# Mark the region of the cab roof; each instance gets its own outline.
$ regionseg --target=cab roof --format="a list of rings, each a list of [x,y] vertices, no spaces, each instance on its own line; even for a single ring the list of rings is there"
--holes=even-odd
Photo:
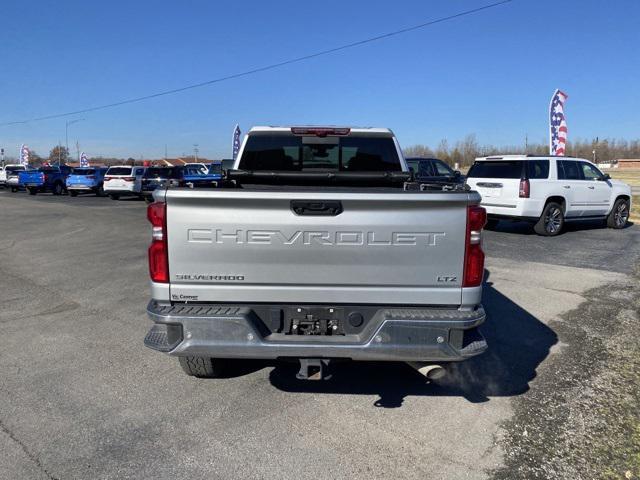
[[[352,134],[378,136],[393,137],[394,135],[390,129],[377,127],[350,127],[331,125],[292,125],[290,126],[255,126],[250,129],[248,134],[264,134],[268,133],[285,134],[292,134],[294,129],[304,130],[305,129],[311,130],[315,129],[338,130],[348,130],[348,134],[342,134],[339,136],[346,136]]]

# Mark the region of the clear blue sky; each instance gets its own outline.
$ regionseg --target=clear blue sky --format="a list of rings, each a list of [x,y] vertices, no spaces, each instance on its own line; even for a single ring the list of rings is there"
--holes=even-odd
[[[266,72],[136,104],[76,116],[85,120],[69,127],[69,145],[77,141],[88,155],[162,157],[166,143],[170,157],[191,153],[196,142],[202,154],[212,159],[230,155],[232,127],[238,122],[244,132],[254,124],[335,124],[391,127],[405,146],[420,143],[435,146],[444,136],[452,142],[474,132],[481,143],[520,144],[527,133],[531,141],[547,139],[547,105],[555,87],[570,95],[566,107],[570,138],[640,137],[640,0],[570,0],[517,0],[507,5],[367,45]],[[0,123],[80,109],[195,83],[340,45],[482,5],[492,0],[338,1],[223,1],[195,0],[27,1],[3,0],[1,12],[0,47]],[[19,143],[26,143],[42,155],[65,136],[65,118],[0,128],[0,143],[10,155],[16,155]]]

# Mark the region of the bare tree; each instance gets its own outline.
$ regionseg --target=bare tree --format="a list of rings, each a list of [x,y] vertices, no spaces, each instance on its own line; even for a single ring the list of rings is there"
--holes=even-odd
[[[50,151],[49,155],[48,160],[50,164],[57,163],[65,164],[69,158],[69,154],[68,150],[65,146],[57,145]]]
[[[403,152],[406,157],[417,157],[430,158],[434,157],[434,153],[428,146],[424,145],[417,145],[410,147]]]
[[[501,154],[524,154],[545,155],[549,153],[548,141],[529,142],[525,153],[524,145],[508,145],[496,146],[488,144],[480,145],[474,133],[470,134],[455,143],[452,149],[447,139],[442,139],[433,152],[434,156],[452,165],[457,163],[461,166],[469,166],[476,157]],[[593,160],[595,151],[596,160],[600,162],[608,162],[623,158],[640,158],[640,139],[627,140],[623,139],[596,138],[588,140],[578,139],[567,143],[567,153],[572,156]],[[422,156],[432,151],[429,146],[420,144],[407,148],[405,152]]]

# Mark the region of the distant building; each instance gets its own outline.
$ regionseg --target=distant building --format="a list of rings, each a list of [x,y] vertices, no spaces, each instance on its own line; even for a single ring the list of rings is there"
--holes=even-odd
[[[622,169],[640,169],[640,159],[621,159],[617,160],[617,168]]]
[[[92,167],[102,167],[107,166],[102,163],[103,162],[97,163],[93,162],[89,159],[89,166]],[[79,168],[81,163],[77,162],[66,162],[65,164],[70,167],[75,168]],[[57,163],[55,162],[50,162],[51,165],[57,165]]]

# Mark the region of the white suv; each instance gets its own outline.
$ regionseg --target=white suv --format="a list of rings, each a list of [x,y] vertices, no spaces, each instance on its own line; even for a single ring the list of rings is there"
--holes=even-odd
[[[26,169],[25,165],[15,164],[9,164],[3,167],[0,167],[0,185],[7,188],[11,188],[13,192],[17,191],[19,183],[18,180],[18,175],[20,171],[25,171]]]
[[[631,204],[631,189],[627,184],[611,179],[608,174],[604,174],[592,163],[584,159],[567,157],[513,155],[478,157],[467,174],[467,184],[482,195],[481,205],[487,210],[490,226],[504,218],[508,219],[529,220],[535,222],[534,231],[540,235],[551,236],[561,233],[565,221],[600,218],[607,220],[607,225],[612,228],[623,228],[628,221]]]
[[[105,175],[103,183],[103,187],[105,194],[109,195],[113,200],[117,200],[121,195],[135,195],[140,196],[142,189],[142,178],[146,169],[143,167],[135,167],[126,166],[113,166],[109,168]]]

